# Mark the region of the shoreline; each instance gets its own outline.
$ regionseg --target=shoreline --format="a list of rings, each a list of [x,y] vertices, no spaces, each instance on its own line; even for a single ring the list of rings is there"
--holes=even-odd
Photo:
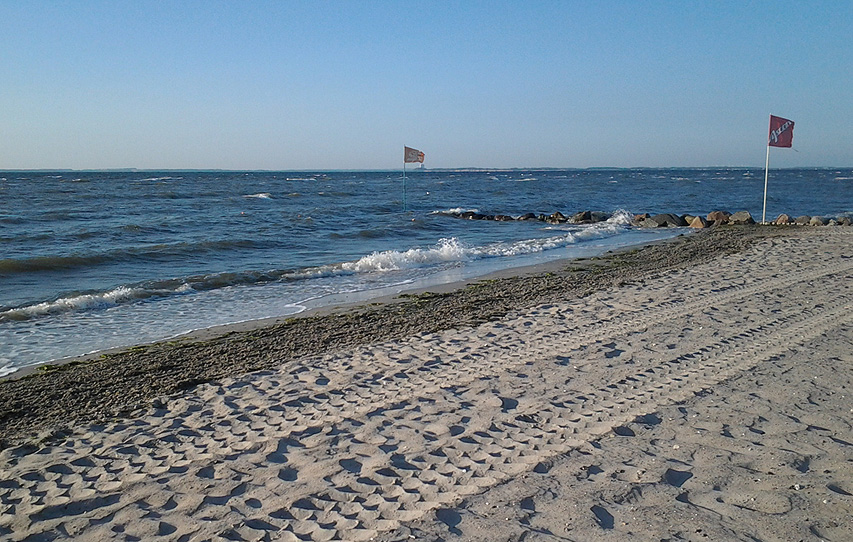
[[[148,406],[158,397],[183,392],[200,384],[235,375],[274,367],[285,361],[350,347],[462,326],[473,326],[537,304],[581,296],[591,291],[678,266],[696,264],[716,254],[737,251],[759,239],[783,234],[791,229],[748,226],[725,226],[631,247],[624,247],[598,257],[575,260],[560,260],[494,272],[478,278],[353,303],[322,307],[287,317],[256,320],[194,331],[170,340],[115,349],[23,369],[0,380],[0,449],[34,433],[62,435],[64,425],[125,417]]]
[[[11,323],[12,332],[6,331],[11,353],[0,368],[0,381],[20,378],[53,366],[59,366],[78,361],[88,361],[144,345],[210,337],[220,334],[269,326],[296,317],[302,317],[375,302],[388,303],[398,296],[427,291],[443,291],[460,288],[477,281],[510,275],[517,269],[521,272],[541,266],[545,271],[553,261],[581,260],[648,244],[694,231],[687,228],[662,228],[642,235],[630,230],[615,236],[605,235],[601,242],[596,235],[589,243],[572,243],[556,250],[535,251],[510,257],[474,257],[470,260],[463,256],[447,269],[433,269],[422,275],[405,276],[405,264],[401,270],[404,275],[389,279],[357,279],[353,285],[320,295],[312,295],[311,279],[306,280],[306,292],[278,289],[274,280],[265,297],[257,295],[257,288],[244,290],[249,302],[238,291],[230,301],[244,309],[233,313],[227,308],[221,310],[222,297],[205,302],[204,294],[190,297],[201,300],[189,305],[223,313],[218,317],[210,317],[210,310],[199,318],[179,318],[181,324],[172,326],[167,311],[175,310],[174,299],[165,296],[165,308],[157,308],[157,302],[148,309],[147,320],[140,322],[140,329],[136,331],[132,321],[139,319],[106,318],[106,326],[87,326],[87,309],[82,310],[80,323],[68,323],[63,330],[46,322],[41,334],[29,330],[42,325],[38,316],[15,333],[15,322]],[[133,305],[148,306],[138,300],[126,304],[130,307],[117,310],[134,312]],[[76,338],[65,342],[65,336],[76,335],[71,329],[79,329],[81,336],[91,340]],[[113,307],[107,307],[96,312],[108,312]],[[30,332],[41,339],[30,339]],[[373,257],[367,254],[357,261]],[[276,292],[284,291],[283,300]],[[194,314],[185,307],[185,314]],[[265,310],[267,303],[274,309]]]
[[[181,342],[203,342],[233,333],[244,333],[275,326],[296,318],[312,318],[354,310],[370,306],[404,303],[411,297],[427,293],[447,294],[482,282],[522,276],[537,275],[559,271],[570,265],[587,266],[600,259],[640,249],[647,246],[674,241],[683,236],[694,234],[698,230],[690,230],[669,238],[653,240],[639,244],[617,247],[595,256],[585,256],[574,258],[562,258],[534,264],[519,265],[472,276],[468,278],[427,285],[404,285],[381,287],[376,291],[398,289],[394,292],[371,294],[372,290],[349,293],[330,294],[319,299],[322,303],[293,314],[253,319],[205,327],[156,340],[98,350],[84,354],[63,357],[26,366],[0,377],[0,383],[7,380],[17,380],[48,370],[55,370],[76,362],[91,362],[107,356],[111,356],[154,345]],[[358,297],[350,302],[347,297]]]

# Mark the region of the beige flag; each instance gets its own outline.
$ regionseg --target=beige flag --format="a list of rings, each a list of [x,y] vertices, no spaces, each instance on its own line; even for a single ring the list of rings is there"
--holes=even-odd
[[[416,149],[405,146],[404,149],[404,163],[423,163],[425,157],[424,153]]]

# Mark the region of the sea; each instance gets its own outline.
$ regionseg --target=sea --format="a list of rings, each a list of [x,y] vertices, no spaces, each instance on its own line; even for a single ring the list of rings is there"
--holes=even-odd
[[[632,215],[645,212],[704,215],[713,210],[748,211],[760,221],[765,170],[749,168],[668,169],[591,169],[347,171],[288,172],[254,171],[0,171],[0,377],[29,366],[105,350],[172,338],[194,330],[258,319],[296,315],[309,309],[355,301],[479,277],[491,272],[552,261],[597,255],[617,248],[642,244],[690,232],[683,228],[642,229],[631,226]],[[853,211],[853,168],[770,170],[767,206],[768,220],[783,212],[793,215],[850,216]],[[485,214],[571,214],[586,210],[607,212],[609,221],[588,225],[462,220],[452,215],[470,210]]]

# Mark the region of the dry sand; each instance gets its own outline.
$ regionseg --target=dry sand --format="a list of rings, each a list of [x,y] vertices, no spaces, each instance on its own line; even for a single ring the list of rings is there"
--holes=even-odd
[[[853,358],[853,228],[805,228],[765,239],[739,253],[717,256],[700,266],[634,274],[635,279],[577,297],[511,312],[494,321],[334,350],[242,376],[224,378],[154,402],[155,406],[128,419],[92,426],[77,425],[58,441],[7,447],[0,455],[0,539],[17,540],[527,540],[853,540],[853,401],[850,396]]]

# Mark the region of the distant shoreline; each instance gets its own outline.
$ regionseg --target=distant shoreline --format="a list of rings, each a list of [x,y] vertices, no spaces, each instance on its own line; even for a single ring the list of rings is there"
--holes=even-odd
[[[56,168],[22,168],[0,169],[0,173],[147,173],[155,172],[170,173],[304,173],[308,172],[321,173],[341,173],[352,172],[356,173],[399,172],[403,170],[402,166],[395,168],[337,169],[300,169],[203,169],[181,168],[176,169],[164,168],[94,168],[90,169]],[[699,170],[727,169],[740,170],[764,170],[763,166],[721,166],[640,166],[618,167],[602,166],[580,167],[483,167],[475,166],[471,167],[419,168],[407,169],[407,173],[416,172],[506,172],[529,171],[600,171]],[[845,169],[853,168],[853,166],[802,166],[800,167],[771,167],[770,171],[822,170]]]

